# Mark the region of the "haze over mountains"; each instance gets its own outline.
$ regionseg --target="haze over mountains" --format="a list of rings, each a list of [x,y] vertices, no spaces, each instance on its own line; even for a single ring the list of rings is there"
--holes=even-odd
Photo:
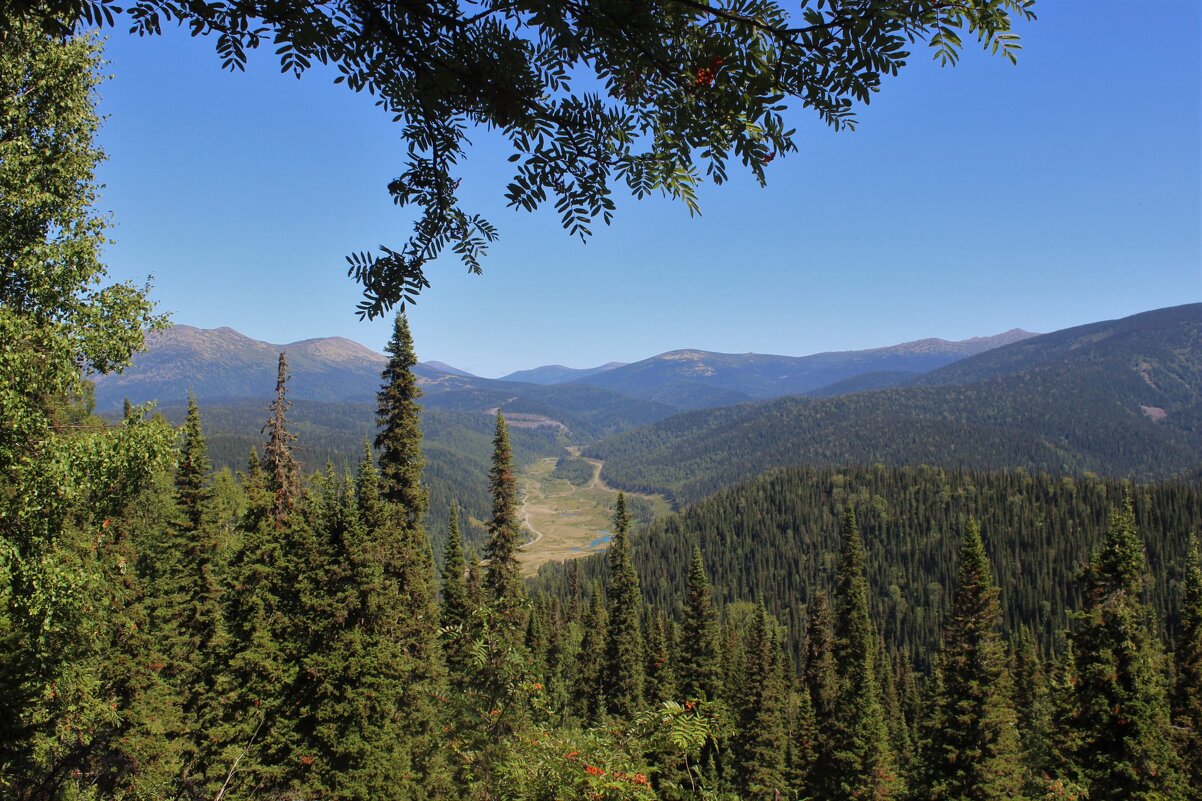
[[[525,373],[539,382],[481,378],[436,361],[415,368],[423,390],[426,472],[432,500],[427,524],[437,544],[452,499],[460,502],[469,518],[486,519],[491,415],[502,408],[510,422],[518,465],[563,454],[571,444],[604,461],[605,481],[623,489],[662,493],[681,506],[776,467],[886,464],[1029,470],[1150,479],[1202,475],[1202,304],[1191,304],[1041,335],[1018,331],[960,342],[925,340],[884,348],[796,357],[678,351],[598,371],[540,367]],[[113,414],[126,396],[134,403],[156,398],[170,420],[179,422],[189,388],[196,390],[216,465],[241,468],[250,447],[260,445],[279,352],[286,349],[292,371],[289,389],[301,460],[310,471],[328,462],[352,464],[374,431],[374,399],[385,357],[346,339],[316,339],[280,346],[253,340],[227,328],[209,331],[178,325],[153,336],[148,351],[124,375],[101,377],[95,389],[99,411]]]
[[[670,351],[633,364],[611,363],[583,370],[554,365],[516,372],[501,379],[484,379],[438,361],[422,362],[415,371],[430,397],[456,392],[460,397],[435,401],[436,405],[457,407],[528,400],[535,406],[562,405],[566,397],[569,410],[584,404],[612,405],[618,396],[643,402],[635,416],[642,423],[656,412],[711,407],[820,390],[834,384],[860,378],[874,385],[896,385],[965,357],[1036,335],[1016,329],[998,335],[953,342],[933,338],[881,348],[797,357],[757,354],[729,354],[692,350]],[[230,328],[206,329],[177,325],[149,336],[147,351],[136,356],[133,366],[122,374],[96,377],[96,405],[101,412],[116,411],[127,397],[134,404],[154,400],[167,405],[183,402],[191,389],[202,403],[223,403],[236,400],[268,397],[273,392],[278,354],[285,350],[291,372],[289,391],[293,399],[332,402],[371,402],[378,387],[385,356],[344,338],[321,338],[280,345],[254,340]]]
[[[927,373],[910,386],[817,399],[794,397],[677,415],[597,443],[586,452],[605,461],[604,475],[609,482],[623,488],[665,493],[684,504],[774,467],[794,465],[930,464],[986,469],[1016,468],[1075,473],[1087,471],[1146,480],[1202,473],[1202,304],[1190,304],[1069,329],[1013,343]]]

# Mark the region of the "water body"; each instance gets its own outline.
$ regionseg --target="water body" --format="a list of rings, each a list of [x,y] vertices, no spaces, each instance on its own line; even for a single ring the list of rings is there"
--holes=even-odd
[[[589,545],[590,548],[595,548],[608,543],[612,538],[612,533],[605,530],[600,530],[599,532],[600,536],[594,539]]]

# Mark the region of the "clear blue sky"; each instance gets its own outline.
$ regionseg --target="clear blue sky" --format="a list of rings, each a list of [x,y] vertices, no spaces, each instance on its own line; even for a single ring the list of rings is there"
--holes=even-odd
[[[621,199],[616,221],[583,245],[562,232],[552,208],[531,216],[504,207],[508,152],[483,138],[464,175],[463,194],[503,230],[479,277],[449,259],[429,267],[432,286],[410,313],[420,359],[438,359],[487,377],[551,362],[583,367],[613,360],[632,361],[675,348],[791,354],[870,347],[931,336],[957,339],[1020,327],[1041,332],[1202,299],[1200,4],[1195,0],[1041,0],[1038,21],[1019,28],[1026,46],[1017,67],[970,47],[958,68],[941,70],[922,49],[861,113],[858,132],[835,134],[802,111],[794,115],[800,153],[772,163],[767,190],[744,178],[702,192],[703,218],[670,201]],[[253,55],[248,74],[222,73],[211,42],[175,32],[160,39],[139,39],[109,30],[110,80],[102,86],[104,207],[115,219],[107,262],[117,278],[155,277],[155,296],[176,322],[206,327],[228,326],[273,343],[338,334],[382,349],[390,321],[361,322],[353,315],[359,289],[345,276],[344,255],[354,250],[404,242],[410,219],[392,205],[384,187],[400,170],[403,152],[398,129],[369,101],[314,73],[301,80],[280,74],[269,49]]]

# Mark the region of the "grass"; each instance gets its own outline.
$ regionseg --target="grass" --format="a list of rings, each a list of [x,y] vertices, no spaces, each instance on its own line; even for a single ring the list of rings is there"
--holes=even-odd
[[[519,478],[520,513],[532,538],[521,550],[523,573],[533,575],[544,563],[576,558],[605,550],[612,525],[612,514],[618,491],[607,487],[599,478],[601,461],[587,460],[594,468],[592,480],[580,487],[565,480],[551,477],[556,465],[556,458],[545,458],[533,463]],[[671,506],[660,496],[644,496],[653,504],[656,516],[668,513]]]

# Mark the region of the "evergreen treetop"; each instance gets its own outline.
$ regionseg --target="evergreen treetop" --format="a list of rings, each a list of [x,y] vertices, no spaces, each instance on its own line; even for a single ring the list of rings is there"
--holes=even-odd
[[[486,585],[493,601],[503,606],[512,607],[524,597],[518,554],[522,541],[521,523],[518,519],[516,484],[512,463],[512,455],[507,426],[503,414],[497,411],[492,463],[489,475],[489,488],[492,499],[492,517],[488,525],[488,538],[485,549],[487,562]]]
[[[1023,796],[1023,773],[1006,651],[1000,634],[1001,612],[998,590],[994,582],[977,523],[971,519],[964,530],[956,590],[937,661],[938,676],[928,727],[931,736],[921,744],[919,779],[922,797],[960,801],[1010,801]]]
[[[269,407],[270,418],[262,431],[268,434],[263,457],[267,486],[272,495],[272,513],[277,525],[282,527],[300,495],[300,467],[293,453],[293,447],[297,437],[288,430],[287,413],[291,405],[287,398],[286,383],[289,377],[285,353],[281,352],[279,356],[275,395]]]
[[[629,552],[628,531],[630,522],[624,495],[619,492],[613,518],[614,532],[609,547],[608,622],[604,679],[604,690],[608,711],[619,717],[630,719],[642,708],[645,659],[643,637],[641,629],[642,603],[638,577]]]
[[[1091,801],[1178,801],[1184,794],[1172,737],[1163,658],[1152,624],[1150,609],[1143,603],[1145,562],[1143,541],[1136,526],[1133,504],[1128,495],[1120,509],[1112,510],[1107,537],[1088,568],[1085,610],[1077,615],[1077,628],[1073,633],[1073,690],[1070,702],[1072,757],[1088,788]]]
[[[390,357],[382,373],[383,383],[377,395],[377,424],[379,428],[374,445],[380,452],[380,466],[383,496],[403,510],[404,519],[411,523],[423,520],[428,506],[428,496],[422,481],[424,462],[419,400],[422,393],[413,370],[417,362],[408,320],[402,311],[395,316],[393,334],[385,349]]]
[[[682,695],[686,698],[698,700],[711,700],[717,697],[722,679],[722,671],[719,647],[718,616],[713,604],[710,585],[699,546],[694,545],[688,577],[684,616],[682,623],[680,681]]]

